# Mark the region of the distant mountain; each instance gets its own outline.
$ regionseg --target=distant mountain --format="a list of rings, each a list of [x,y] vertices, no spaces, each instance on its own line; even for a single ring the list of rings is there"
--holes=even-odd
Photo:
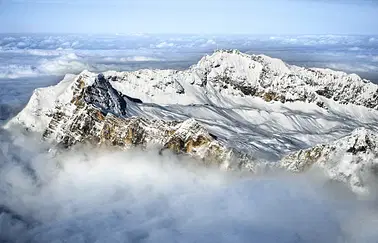
[[[204,57],[187,71],[159,70],[142,70],[135,72],[106,72],[105,77],[111,80],[114,87],[125,93],[131,93],[147,102],[153,102],[161,104],[168,104],[175,103],[182,104],[199,103],[220,104],[224,105],[229,104],[230,99],[251,96],[260,97],[268,102],[273,101],[289,102],[300,101],[317,104],[323,108],[324,104],[324,98],[333,100],[340,104],[352,104],[364,106],[369,108],[378,109],[378,86],[353,74],[348,74],[327,69],[311,68],[304,68],[286,64],[281,60],[272,58],[262,55],[247,55],[235,50],[229,51],[220,50],[209,56]]]
[[[327,69],[317,69],[303,68],[286,64],[280,60],[261,55],[249,55],[234,51],[218,51],[210,56],[205,56],[195,65],[184,71],[166,70],[141,70],[133,72],[121,72],[109,71],[102,74],[97,74],[85,71],[76,76],[68,74],[58,85],[36,90],[24,110],[6,124],[5,128],[20,126],[29,131],[40,133],[47,140],[66,147],[83,142],[113,146],[126,149],[132,146],[141,146],[146,149],[156,147],[190,155],[207,163],[214,163],[230,169],[243,168],[255,171],[256,165],[279,161],[283,167],[296,172],[304,171],[314,164],[321,164],[330,157],[334,158],[332,150],[353,154],[352,160],[366,159],[361,154],[360,147],[355,147],[356,155],[350,150],[354,145],[338,145],[344,138],[333,143],[331,141],[347,136],[358,127],[358,136],[370,130],[373,135],[378,129],[378,86],[353,74],[348,74]],[[349,139],[354,141],[356,135],[354,131]],[[367,135],[371,141],[377,138]]]

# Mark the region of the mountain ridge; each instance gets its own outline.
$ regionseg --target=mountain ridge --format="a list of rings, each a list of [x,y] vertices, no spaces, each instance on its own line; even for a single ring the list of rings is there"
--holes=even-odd
[[[126,80],[131,83],[129,87],[137,87],[145,91],[147,95],[139,94],[144,101],[166,104],[173,101],[167,97],[165,101],[160,99],[158,100],[152,97],[165,92],[177,93],[177,97],[183,96],[186,88],[189,92],[194,85],[196,91],[201,90],[197,87],[203,88],[199,93],[206,93],[208,97],[197,97],[197,100],[190,100],[189,103],[214,103],[222,99],[226,96],[242,97],[249,96],[257,96],[268,102],[273,101],[289,102],[300,101],[316,103],[320,106],[324,105],[323,98],[332,99],[338,103],[362,105],[369,108],[378,109],[378,86],[353,74],[347,74],[342,72],[316,68],[303,68],[292,65],[285,64],[282,60],[268,57],[264,55],[247,55],[234,50],[230,51],[220,50],[211,55],[203,57],[198,63],[183,71],[165,70],[141,70],[133,72],[105,72],[104,74],[111,82],[114,87],[120,89],[122,93],[127,93],[124,82]],[[152,87],[140,87],[143,82],[153,83]],[[189,102],[176,101],[183,105]]]

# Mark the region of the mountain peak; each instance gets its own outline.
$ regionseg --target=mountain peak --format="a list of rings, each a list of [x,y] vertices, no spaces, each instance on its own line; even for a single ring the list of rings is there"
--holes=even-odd
[[[95,79],[92,85],[88,86],[82,91],[82,95],[86,103],[93,105],[101,110],[105,114],[110,112],[118,116],[127,116],[127,110],[126,108],[127,104],[124,96],[119,92],[113,88],[108,80],[104,76],[101,72]]]

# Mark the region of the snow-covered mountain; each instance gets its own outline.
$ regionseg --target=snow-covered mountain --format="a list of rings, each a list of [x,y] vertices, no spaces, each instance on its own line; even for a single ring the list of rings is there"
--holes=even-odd
[[[58,85],[36,90],[24,110],[6,124],[6,128],[21,126],[28,130],[42,134],[44,138],[68,147],[78,142],[89,141],[93,143],[115,145],[126,148],[132,145],[140,145],[145,147],[156,146],[190,154],[195,157],[220,162],[227,167],[234,161],[237,167],[264,162],[278,161],[288,153],[295,153],[285,157],[282,163],[291,170],[299,166],[301,172],[306,166],[319,161],[308,161],[301,157],[303,149],[347,136],[357,128],[362,127],[373,132],[378,131],[378,86],[355,75],[324,69],[303,68],[286,64],[280,60],[261,55],[249,55],[234,51],[218,51],[211,55],[203,57],[197,64],[184,71],[166,70],[142,70],[131,72],[121,72],[109,71],[102,74],[97,74],[85,71],[76,76],[68,74]],[[322,145],[321,148],[333,147],[335,151],[346,151],[341,142],[334,145]],[[327,158],[322,152],[322,157]]]

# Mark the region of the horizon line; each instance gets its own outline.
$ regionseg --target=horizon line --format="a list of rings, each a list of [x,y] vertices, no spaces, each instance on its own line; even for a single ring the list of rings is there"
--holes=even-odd
[[[365,34],[349,33],[351,34],[333,33],[307,33],[301,34],[289,33],[283,34],[285,33],[173,33],[175,32],[169,33],[170,32],[164,33],[143,32],[137,33],[139,32],[129,33],[120,33],[122,32],[111,33],[103,32],[105,33],[98,32],[100,33],[78,32],[1,32],[0,30],[0,35],[8,34],[9,35],[41,35],[45,34],[54,35],[104,35],[111,36],[109,35],[122,36],[137,36],[150,35],[154,36],[163,35],[170,35],[193,36],[197,35],[200,36],[378,36],[378,33]]]

